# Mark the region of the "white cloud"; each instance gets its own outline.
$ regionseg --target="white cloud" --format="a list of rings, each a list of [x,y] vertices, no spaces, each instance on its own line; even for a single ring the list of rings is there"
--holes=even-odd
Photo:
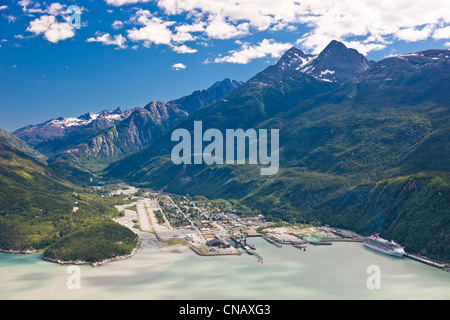
[[[432,33],[434,28],[433,25],[427,25],[421,29],[411,28],[406,28],[402,29],[396,33],[395,32],[395,37],[400,40],[404,40],[410,42],[414,42],[427,39],[431,34]]]
[[[118,30],[123,28],[124,25],[122,21],[114,21],[112,25],[112,27],[114,30]]]
[[[450,26],[444,28],[438,29],[434,32],[433,37],[435,39],[450,39]]]
[[[54,43],[74,37],[75,33],[74,27],[70,23],[70,16],[73,12],[68,11],[67,5],[56,2],[50,4],[35,2],[28,0],[22,0],[17,3],[24,8],[21,9],[28,16],[34,17],[37,13],[41,15],[30,23],[26,30],[35,34],[36,35],[42,35],[47,40]],[[84,8],[80,8],[82,12],[87,10]],[[14,18],[11,22],[15,22]]]
[[[278,58],[286,51],[292,47],[292,44],[288,43],[279,43],[272,39],[265,39],[256,45],[251,45],[248,43],[244,43],[239,50],[230,51],[228,56],[215,58],[212,62],[217,63],[227,63],[242,64],[246,64],[255,59],[270,56],[273,58]],[[210,63],[210,61],[206,61],[206,63]]]
[[[136,42],[141,41],[144,43],[144,46],[148,47],[152,44],[157,44],[155,45],[163,44],[167,45],[171,44],[173,36],[172,31],[168,28],[174,24],[174,22],[168,21],[163,21],[161,18],[153,16],[151,12],[147,10],[139,10],[133,18],[139,24],[143,25],[143,27],[139,28],[134,27],[132,30],[128,30],[128,38],[131,40]]]
[[[15,23],[17,21],[17,17],[16,17],[12,15],[5,15],[3,12],[2,16],[9,21],[7,22],[10,23]]]
[[[0,11],[8,9],[8,6],[7,5],[4,5],[0,6]]]
[[[230,39],[260,31],[292,30],[298,27],[306,27],[310,30],[300,38],[299,42],[304,50],[314,53],[318,53],[332,40],[346,41],[350,42],[359,39],[358,43],[367,53],[373,50],[378,50],[393,40],[418,41],[429,38],[432,34],[433,29],[442,28],[450,23],[450,2],[446,0],[435,0],[431,6],[429,0],[416,0],[412,3],[407,0],[361,0],[357,1],[353,0],[296,0],[214,0],[155,0],[160,8],[169,16],[185,14],[194,16],[201,19],[205,26],[205,34],[211,39]],[[436,31],[436,38],[445,36]]]
[[[21,34],[16,34],[18,35],[14,35],[14,38],[22,40],[31,38],[34,36],[30,36],[26,37],[28,36],[24,36]]]
[[[449,47],[450,47],[450,42],[446,42],[444,45],[444,46]]]
[[[18,1],[18,5],[22,6],[23,7],[23,11],[26,12],[27,8],[31,3],[32,5],[32,1],[30,0],[20,0],[22,1]]]
[[[144,3],[152,1],[153,0],[105,0],[107,4],[115,6],[120,6],[139,3]]]
[[[44,15],[32,21],[26,31],[32,32],[36,35],[42,35],[47,40],[54,43],[74,37],[75,35],[74,29],[66,22],[58,22],[54,16],[50,15]]]
[[[192,54],[198,52],[198,50],[191,48],[185,45],[180,45],[182,46],[172,46],[172,50],[178,53],[185,54]]]
[[[23,7],[22,11],[28,14],[47,14],[56,16],[61,15],[64,13],[65,9],[67,6],[59,3],[53,3],[44,8],[43,9],[41,3],[37,2],[32,6],[34,7],[30,7],[33,3],[32,1],[24,0],[17,3]]]
[[[177,71],[186,69],[186,66],[184,64],[180,63],[175,63],[170,67],[173,69]]]
[[[209,21],[205,31],[208,37],[215,39],[229,39],[249,34],[249,30],[250,24],[248,23],[243,23],[236,25],[236,26],[230,23],[226,22],[224,18],[220,16],[216,16]]]
[[[331,0],[314,1],[306,0],[301,3],[308,3],[310,13],[302,17],[301,21],[306,21],[311,31],[301,39],[304,48],[312,50],[316,53],[327,44],[330,40],[334,39],[343,41],[353,37],[397,38],[397,34],[403,39],[410,41],[419,41],[430,35],[430,28],[443,22],[450,22],[450,2],[443,0],[436,0],[431,7],[429,2],[424,0],[417,0],[412,3],[405,0],[394,1],[386,0],[373,1],[369,0],[354,1],[348,0],[339,1],[331,5]]]
[[[349,41],[351,42],[344,41],[343,43],[349,48],[355,49],[360,53],[366,56],[368,52],[382,50],[388,47],[384,44],[370,43],[364,43],[357,41]]]
[[[96,34],[96,37],[89,38],[85,41],[90,42],[97,42],[101,43],[105,45],[114,45],[121,49],[127,48],[126,47],[125,42],[127,41],[126,38],[119,34],[113,37],[108,33],[104,33],[106,34]]]

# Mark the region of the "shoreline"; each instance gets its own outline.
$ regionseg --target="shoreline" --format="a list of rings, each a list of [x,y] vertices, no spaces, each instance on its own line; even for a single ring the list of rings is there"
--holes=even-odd
[[[42,260],[49,262],[58,264],[63,265],[90,265],[95,268],[100,267],[112,262],[120,261],[132,258],[138,252],[141,247],[141,242],[139,242],[138,246],[135,248],[133,250],[130,254],[121,256],[117,256],[112,258],[107,259],[97,262],[88,262],[80,260],[70,261],[65,261],[47,258],[42,256]]]
[[[15,254],[23,254],[25,255],[34,254],[38,252],[40,252],[39,251],[33,248],[29,248],[31,249],[17,250],[10,249],[8,250],[4,249],[0,249],[0,253]]]

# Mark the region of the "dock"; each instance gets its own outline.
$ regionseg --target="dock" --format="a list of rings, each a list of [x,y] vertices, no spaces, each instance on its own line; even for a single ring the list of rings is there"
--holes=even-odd
[[[316,246],[331,246],[332,244],[331,242],[315,241],[310,241],[309,244]]]
[[[299,244],[293,244],[292,246],[297,249],[302,250],[306,252],[306,249],[307,247],[303,245]]]
[[[257,257],[258,261],[258,262],[263,263],[263,258],[258,254],[246,243],[246,239],[242,240],[241,238],[236,238],[238,237],[231,236],[231,239],[236,242],[236,244],[241,246],[248,254]]]
[[[410,254],[406,253],[405,252],[404,256],[410,259],[429,265],[445,271],[449,272],[450,268],[450,265],[434,261],[428,258]]]
[[[282,245],[277,242],[269,237],[267,236],[263,236],[263,237],[265,240],[278,248],[282,248]]]

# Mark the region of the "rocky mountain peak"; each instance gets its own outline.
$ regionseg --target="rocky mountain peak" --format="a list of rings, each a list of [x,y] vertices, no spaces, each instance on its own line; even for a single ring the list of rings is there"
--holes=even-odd
[[[318,79],[325,81],[343,83],[351,80],[358,76],[372,65],[372,63],[356,50],[349,48],[339,41],[333,40],[318,56],[301,70],[303,72],[313,76]]]

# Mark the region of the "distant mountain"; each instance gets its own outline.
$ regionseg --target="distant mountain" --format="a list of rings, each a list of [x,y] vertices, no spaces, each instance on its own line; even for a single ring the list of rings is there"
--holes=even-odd
[[[16,130],[13,134],[35,149],[49,157],[52,157],[58,154],[96,137],[104,130],[109,128],[125,120],[136,111],[141,111],[157,122],[161,115],[159,110],[148,108],[147,107],[152,105],[153,101],[146,107],[127,110],[122,110],[120,107],[115,110],[108,110],[98,113],[88,113],[79,117],[63,118],[54,119],[38,125],[29,125],[23,128]],[[175,105],[178,110],[173,112],[185,111],[185,115],[189,115],[200,109],[205,107],[226,97],[229,93],[242,84],[243,82],[227,79],[216,83],[208,89],[195,91],[190,95],[167,103],[170,109],[175,110]],[[141,147],[148,142],[145,135],[136,140],[136,146],[135,150]],[[168,112],[166,115],[162,115],[161,121],[164,122],[169,119],[165,117],[170,116],[172,112]],[[153,130],[150,128],[138,128],[142,133],[146,130]],[[159,107],[163,102],[155,102]],[[148,114],[154,111],[154,116]],[[145,125],[147,122],[143,121],[141,124]],[[105,152],[111,152],[111,150],[105,150]],[[147,112],[143,110],[147,108]]]
[[[106,111],[100,114],[88,114],[78,118],[62,119],[49,122],[36,128],[22,129],[15,133],[26,136],[24,132],[32,135],[33,130],[42,131],[41,136],[45,134],[47,128],[49,128],[49,140],[39,143],[36,147],[47,152],[51,157],[49,164],[65,170],[80,170],[99,171],[109,164],[121,158],[129,153],[137,151],[146,146],[154,139],[158,137],[177,122],[195,112],[225,97],[243,83],[233,80],[225,79],[204,90],[196,91],[190,95],[167,103],[157,101],[153,101],[143,108],[136,108],[132,110],[124,111],[118,109],[113,112]],[[52,132],[62,137],[56,139],[50,139]],[[49,148],[53,152],[48,152]]]
[[[181,119],[188,116],[187,112],[178,108],[178,106],[161,102],[152,102],[145,107],[137,109],[126,119],[102,131],[94,137],[90,138],[50,159],[48,164],[53,165],[57,163],[62,164],[62,162],[70,163],[72,167],[76,167],[80,169],[87,169],[91,171],[97,171],[103,169],[106,165],[119,159],[127,154],[138,150],[147,145],[155,138],[159,136]]]
[[[169,156],[174,145],[168,132],[143,149],[110,166],[108,176],[136,184],[170,192],[219,198],[237,199],[260,210],[268,215],[290,221],[305,222],[320,221],[364,233],[381,232],[405,245],[408,251],[450,261],[450,255],[448,250],[450,185],[448,180],[450,165],[450,50],[433,50],[387,58],[375,63],[369,62],[355,51],[333,41],[318,57],[309,56],[294,48],[288,51],[276,65],[269,67],[232,92],[226,100],[214,104],[177,124],[175,128],[183,128],[193,131],[193,121],[203,121],[203,129],[272,128],[280,129],[280,171],[276,176],[262,177],[258,167],[246,165],[237,166],[223,165],[174,165]]]
[[[243,82],[229,79],[225,79],[225,80],[217,82],[208,89],[194,91],[191,95],[180,98],[180,99],[169,101],[168,104],[176,105],[183,110],[184,110],[190,115],[194,113],[198,110],[205,107],[210,105],[224,98],[231,92],[243,84]]]
[[[48,121],[44,123],[36,125],[30,125],[17,130],[12,133],[17,137],[23,140],[32,147],[47,156],[50,157],[80,143],[88,137],[95,135],[100,131],[124,120],[134,111],[132,110],[123,110],[119,108],[115,110],[106,110],[100,113],[88,113],[76,118],[60,118]]]

